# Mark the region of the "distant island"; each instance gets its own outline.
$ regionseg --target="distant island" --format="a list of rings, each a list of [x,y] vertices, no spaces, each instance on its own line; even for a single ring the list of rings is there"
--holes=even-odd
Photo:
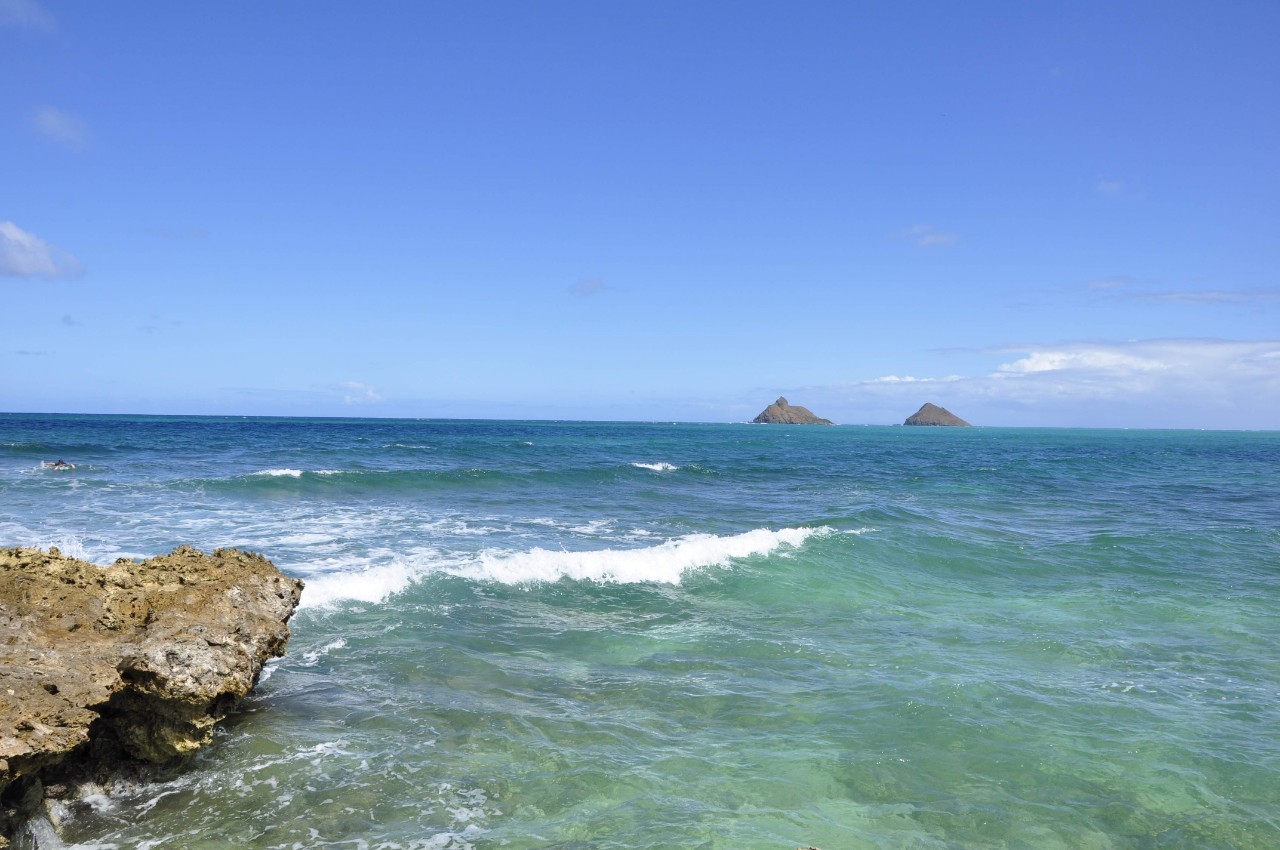
[[[835,424],[827,419],[818,417],[805,407],[790,405],[785,397],[780,397],[765,409],[752,421],[756,424],[780,424],[803,425],[811,424],[830,425]]]
[[[903,425],[912,426],[970,426],[970,423],[960,418],[944,408],[935,405],[931,403],[925,403],[917,412],[906,419]]]

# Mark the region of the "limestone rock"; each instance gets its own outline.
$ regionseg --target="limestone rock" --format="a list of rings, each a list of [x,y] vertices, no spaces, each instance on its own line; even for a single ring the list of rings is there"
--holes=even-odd
[[[906,419],[903,425],[916,426],[970,426],[970,423],[956,416],[947,410],[931,403],[925,403],[917,412]]]
[[[835,424],[827,419],[818,417],[806,408],[802,406],[794,406],[789,404],[785,397],[779,397],[774,403],[770,405],[752,421],[757,424],[817,424],[830,425]]]
[[[168,555],[137,562],[123,559],[106,568],[61,556],[57,549],[0,549],[0,795],[11,801],[22,788],[5,795],[5,789],[20,778],[35,783],[43,770],[87,755],[91,749],[150,762],[164,762],[187,753],[212,739],[213,728],[256,683],[266,660],[283,655],[290,631],[286,625],[301,598],[302,582],[285,576],[263,556],[222,548],[209,555],[181,546]]]

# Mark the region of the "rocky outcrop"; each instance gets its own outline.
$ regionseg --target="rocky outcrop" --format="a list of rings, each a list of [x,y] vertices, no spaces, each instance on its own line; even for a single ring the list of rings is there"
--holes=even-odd
[[[970,426],[970,423],[956,416],[947,410],[931,403],[925,403],[917,412],[906,419],[903,425],[914,426]]]
[[[779,397],[774,403],[770,405],[754,419],[752,423],[761,424],[817,424],[830,425],[835,424],[827,419],[818,417],[806,408],[802,406],[794,406],[789,404],[785,397]]]
[[[221,548],[210,556],[184,546],[167,555],[139,562],[123,559],[106,568],[61,556],[57,549],[0,549],[0,800],[11,810],[48,774],[78,763],[134,759],[158,764],[183,756],[211,740],[214,728],[254,686],[266,660],[282,655],[290,633],[287,624],[300,599],[303,583],[285,576],[263,556]],[[0,812],[0,836],[10,820]]]

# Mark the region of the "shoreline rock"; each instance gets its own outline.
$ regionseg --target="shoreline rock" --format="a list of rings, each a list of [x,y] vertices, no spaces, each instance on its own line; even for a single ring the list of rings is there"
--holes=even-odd
[[[256,684],[265,661],[282,655],[290,635],[287,623],[299,603],[303,582],[285,576],[263,556],[225,548],[206,555],[190,547],[178,547],[170,554],[139,562],[122,558],[107,568],[62,556],[57,549],[0,548],[0,849],[19,823],[44,796],[43,784],[138,763],[162,764],[176,761],[212,740],[214,728]]]
[[[832,421],[818,417],[805,407],[796,405],[790,405],[785,397],[779,397],[775,402],[767,407],[753,420],[753,424],[811,424],[834,425]]]
[[[972,427],[970,423],[953,414],[944,408],[935,405],[931,403],[925,403],[916,413],[907,418],[903,424],[909,426],[961,426]]]

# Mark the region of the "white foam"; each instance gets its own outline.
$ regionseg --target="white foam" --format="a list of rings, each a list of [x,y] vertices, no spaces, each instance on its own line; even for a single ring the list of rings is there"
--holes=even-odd
[[[606,532],[612,526],[612,521],[608,519],[591,520],[581,525],[570,526],[569,530],[577,534],[585,536],[598,536]]]
[[[641,548],[572,551],[537,548],[522,551],[506,549],[484,549],[477,553],[445,552],[429,547],[404,551],[378,550],[356,559],[336,558],[310,562],[314,571],[303,575],[306,582],[299,607],[311,609],[333,607],[345,602],[382,603],[430,574],[446,574],[474,580],[514,584],[553,582],[564,578],[612,583],[665,583],[678,585],[688,571],[727,564],[734,559],[764,555],[802,545],[810,536],[834,533],[833,528],[758,529],[735,535],[694,534]],[[322,652],[339,648],[327,645]],[[624,536],[636,539],[636,531]]]
[[[257,476],[284,477],[301,478],[303,470],[287,468],[278,468],[276,469],[269,469],[257,471],[251,474]]]
[[[344,648],[347,644],[346,638],[339,638],[315,650],[303,653],[301,660],[297,666],[306,667],[315,666],[321,658],[336,650]]]
[[[42,850],[57,850],[66,846],[60,839],[51,822],[45,817],[41,815],[24,822],[19,830],[17,841],[21,847],[24,838],[28,839],[27,846],[33,846]]]
[[[63,556],[73,558],[84,561],[93,562],[93,556],[85,546],[82,537],[68,534],[57,538],[50,538],[36,544],[37,548],[46,549],[56,547]]]
[[[634,467],[659,472],[677,471],[680,467],[667,462],[646,463],[642,462],[633,462],[630,464]]]
[[[315,531],[302,531],[294,533],[286,533],[270,538],[270,543],[274,545],[303,546],[315,547],[328,545],[334,542],[334,535],[331,533]]]
[[[811,535],[829,531],[824,528],[791,528],[778,530],[759,529],[732,536],[697,534],[675,539],[656,546],[627,550],[555,551],[538,548],[518,553],[483,551],[476,562],[453,572],[466,577],[512,584],[556,581],[562,578],[615,583],[656,583],[679,584],[688,571],[727,564],[732,559],[768,554],[783,546],[798,547]]]
[[[306,578],[306,585],[299,604],[302,608],[331,606],[340,601],[381,602],[409,586],[419,572],[403,560],[374,566],[358,571],[341,571]]]

